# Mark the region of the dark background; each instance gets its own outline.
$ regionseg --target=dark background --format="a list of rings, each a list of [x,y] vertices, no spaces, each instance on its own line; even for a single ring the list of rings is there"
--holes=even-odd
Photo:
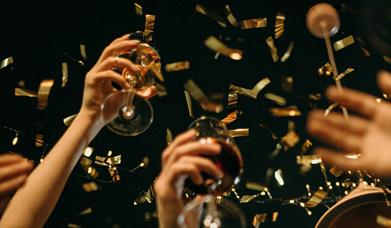
[[[306,0],[296,1],[281,0],[277,1],[229,1],[161,0],[157,1],[139,1],[145,14],[157,15],[152,43],[161,56],[162,65],[173,62],[187,60],[191,62],[190,70],[175,72],[163,72],[168,96],[151,98],[155,114],[154,122],[144,134],[134,137],[119,136],[104,128],[90,144],[95,150],[93,155],[106,156],[108,150],[112,150],[114,155],[122,154],[121,179],[119,183],[113,183],[105,167],[95,166],[101,175],[93,180],[100,186],[99,190],[87,193],[83,189],[81,184],[92,181],[78,164],[70,178],[62,196],[46,227],[66,227],[74,223],[82,227],[156,227],[156,220],[146,218],[155,211],[154,202],[136,205],[132,203],[152,184],[160,169],[160,155],[164,148],[167,128],[175,135],[185,130],[192,120],[188,113],[182,85],[191,78],[202,88],[207,95],[221,94],[225,110],[218,114],[206,112],[193,100],[195,116],[211,115],[221,119],[228,115],[227,103],[228,87],[230,83],[250,89],[261,79],[267,76],[273,81],[254,99],[239,95],[238,109],[244,113],[227,128],[250,128],[250,136],[235,139],[244,156],[245,170],[237,191],[241,195],[258,193],[244,187],[247,181],[268,185],[274,200],[262,200],[240,205],[246,215],[250,227],[254,214],[278,211],[280,216],[276,222],[265,223],[265,227],[311,227],[328,208],[322,204],[311,210],[313,214],[309,217],[304,209],[296,205],[286,205],[287,200],[306,196],[306,184],[310,184],[312,192],[325,184],[319,165],[315,165],[307,175],[300,175],[296,157],[304,141],[311,138],[305,133],[305,122],[308,111],[315,108],[326,108],[329,104],[323,97],[324,88],[335,83],[330,77],[318,75],[317,70],[328,61],[324,41],[312,36],[305,26],[306,11],[319,1]],[[42,153],[46,153],[66,129],[62,119],[78,112],[81,103],[84,75],[96,61],[104,47],[115,38],[126,33],[144,29],[145,15],[135,15],[133,1],[118,0],[114,1],[42,1],[12,1],[0,8],[1,21],[0,60],[13,56],[14,64],[0,70],[1,125],[17,129],[23,137],[17,147],[10,148],[3,135],[3,150],[12,150],[38,161]],[[389,42],[390,6],[386,1],[328,1],[338,10],[341,20],[341,29],[331,40],[335,42],[349,35],[362,38],[371,55],[365,56],[358,42],[335,53],[338,68],[340,73],[350,66],[356,70],[341,81],[343,85],[369,92],[377,96],[381,95],[376,86],[376,72],[380,69],[390,69],[390,65],[383,60],[382,55],[390,55],[386,46],[376,45],[370,42],[377,35]],[[265,28],[242,30],[229,25],[225,29],[211,19],[194,11],[197,3],[225,18],[224,5],[229,4],[237,20],[266,17],[269,25]],[[291,56],[285,63],[273,62],[265,40],[269,36],[274,36],[274,22],[278,11],[286,16],[284,35],[275,41],[280,58],[292,41],[295,45]],[[54,79],[55,83],[50,94],[47,109],[38,111],[36,98],[14,96],[14,89],[23,81],[26,89],[37,91],[40,83],[43,79]],[[268,109],[277,105],[266,100],[263,96],[268,91],[285,97],[290,105],[297,105],[303,114],[299,117],[277,118],[270,116]],[[241,49],[244,53],[243,60],[235,61],[223,56],[214,59],[215,53],[204,46],[203,42],[210,34],[218,37],[229,46]],[[267,157],[274,149],[278,140],[272,138],[271,132],[282,138],[286,133],[288,121],[294,121],[300,140],[297,146],[281,153],[272,161]],[[267,169],[276,170],[281,169],[284,174],[285,186],[278,187],[274,178],[266,178]],[[61,62],[67,62],[69,70],[69,80],[66,87],[61,87]],[[286,76],[293,76],[293,91],[284,91],[281,83]],[[148,166],[132,173],[126,172],[137,166],[146,155],[150,161]],[[42,132],[46,146],[37,148],[34,144],[34,135]],[[86,45],[87,57],[82,66],[78,61],[82,59],[79,49],[80,44]],[[308,95],[320,93],[321,101],[309,101]],[[92,208],[92,213],[79,215],[86,208]],[[342,192],[331,193],[337,198],[342,196]],[[330,207],[335,201],[325,202]]]

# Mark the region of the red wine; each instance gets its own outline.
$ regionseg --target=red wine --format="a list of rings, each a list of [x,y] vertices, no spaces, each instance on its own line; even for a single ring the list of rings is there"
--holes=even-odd
[[[224,174],[223,178],[218,182],[215,178],[203,172],[201,174],[205,182],[200,185],[194,184],[190,178],[186,179],[185,184],[185,188],[197,194],[207,194],[209,190],[215,195],[221,195],[229,191],[236,184],[240,181],[240,176],[242,172],[243,168],[243,163],[241,154],[238,148],[233,145],[231,145],[224,141],[218,140],[213,138],[212,140],[217,143],[221,146],[221,151],[218,155],[214,156],[205,156],[212,160],[220,170],[222,170]],[[213,183],[218,183],[217,187],[214,189],[210,189]]]

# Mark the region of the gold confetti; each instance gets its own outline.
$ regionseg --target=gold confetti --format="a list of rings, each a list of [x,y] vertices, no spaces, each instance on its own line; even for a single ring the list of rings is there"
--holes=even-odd
[[[326,64],[319,68],[318,71],[318,75],[321,76],[328,76],[328,77],[333,75],[333,69],[331,65],[329,64],[331,63],[326,63]]]
[[[376,223],[379,225],[386,227],[391,227],[391,219],[390,217],[386,217],[381,215],[377,215],[376,219]]]
[[[245,137],[249,136],[249,128],[240,128],[236,129],[228,130],[228,134],[232,137],[234,138],[237,137]]]
[[[11,57],[8,57],[4,59],[0,62],[0,69],[2,69],[8,66],[13,64],[14,62],[12,55]]]
[[[152,34],[154,30],[155,25],[155,21],[156,17],[155,15],[147,14],[146,13],[145,18],[144,36],[148,42],[152,41]]]
[[[247,29],[262,28],[267,26],[267,18],[256,18],[252,19],[249,19],[241,21],[240,26],[241,24],[241,29]]]
[[[284,63],[285,61],[286,63],[286,60],[290,57],[294,47],[294,43],[292,42],[290,42],[290,46],[289,44],[288,48],[281,58],[281,60],[280,61]]]
[[[108,156],[109,157],[95,156],[95,164],[101,165],[104,166],[110,166],[117,165],[121,164],[121,155],[119,155],[112,157],[110,153]]]
[[[255,182],[246,182],[246,185],[245,185],[247,189],[258,191],[268,191],[268,188],[265,186]]]
[[[270,79],[267,77],[266,77],[262,79],[251,89],[252,90],[248,89],[234,85],[231,84],[229,87],[230,90],[234,90],[238,92],[240,94],[256,99],[258,95],[259,92],[263,89],[269,84],[271,83]]]
[[[42,147],[44,143],[44,136],[43,134],[37,133],[35,137],[35,146],[38,147]]]
[[[180,62],[176,62],[170,63],[165,65],[165,70],[166,72],[181,71],[190,69],[190,62],[188,61],[178,61]]]
[[[84,215],[91,214],[92,213],[92,209],[93,208],[89,207],[79,213],[79,216]]]
[[[195,9],[196,11],[197,12],[206,16],[210,18],[219,24],[219,25],[223,27],[227,27],[227,23],[226,25],[225,20],[215,13],[209,10],[203,6],[199,4],[197,4]]]
[[[165,87],[160,83],[155,83],[154,86],[156,87],[157,91],[157,95],[160,97],[166,96],[168,93]]]
[[[66,62],[65,62],[63,63],[62,64],[62,87],[65,87],[68,81],[68,66]]]
[[[79,45],[80,53],[80,54],[83,60],[87,60],[86,45],[82,44]],[[82,64],[80,65],[84,65],[84,62],[78,62]]]
[[[278,212],[274,212],[270,214],[267,213],[257,214],[253,217],[252,225],[257,228],[261,226],[260,224],[262,223],[269,222],[276,222],[278,218]]]
[[[108,169],[113,181],[115,182],[119,182],[121,178],[121,176],[119,174],[118,170],[116,166],[109,166]]]
[[[340,80],[347,75],[353,72],[354,70],[354,68],[347,68],[345,71],[337,75],[337,77],[333,77],[334,80]]]
[[[185,97],[188,110],[189,116],[192,118],[194,118],[194,115],[193,110],[191,97],[189,93],[189,91],[188,93],[185,89],[184,92]]]
[[[316,207],[318,205],[327,197],[328,193],[322,190],[317,190],[315,193],[305,204],[306,207],[311,208]]]
[[[184,85],[184,87],[189,94],[190,94],[192,98],[196,100],[205,111],[219,113],[223,110],[223,106],[222,105],[211,101],[195,83],[194,81],[190,80],[188,80]]]
[[[270,108],[269,111],[270,112],[272,116],[277,117],[290,117],[301,116],[301,111],[295,106],[289,106],[291,107],[277,108]]]
[[[239,111],[234,111],[230,113],[223,119],[220,121],[224,124],[227,125],[235,121],[241,114],[241,112]]]
[[[229,88],[228,96],[227,100],[228,98],[228,103],[227,105],[228,109],[236,109],[237,107],[238,95],[238,91],[237,91],[233,89]]]
[[[85,192],[90,192],[97,191],[98,189],[98,185],[94,182],[87,182],[89,183],[84,183],[82,186]]]
[[[46,108],[51,89],[54,83],[54,80],[50,79],[45,79],[47,80],[43,80],[40,84],[38,92],[38,104],[37,108],[40,110],[44,110]]]
[[[299,142],[300,138],[296,132],[294,131],[289,131],[286,135],[282,137],[282,141],[287,148],[286,149],[292,148]]]
[[[77,114],[73,114],[73,115],[67,117],[63,119],[63,122],[65,126],[70,126],[74,119],[76,118]]]
[[[286,101],[287,102],[285,98],[272,93],[265,93],[265,98],[267,98],[267,99],[272,101],[281,106],[282,106],[286,105]]]
[[[232,25],[235,27],[239,27],[240,24],[233,14],[231,9],[230,8],[230,7],[227,3],[225,6],[225,10],[227,19],[231,24]]]
[[[339,107],[339,104],[338,103],[334,103],[332,104],[325,110],[324,115],[327,116],[329,115],[331,111],[337,107]]]
[[[94,148],[90,147],[86,147],[83,152],[83,156],[88,157],[90,157],[92,154],[94,150]]]
[[[33,97],[38,97],[38,96],[37,92],[30,90],[29,90],[22,88],[15,88],[15,93],[14,91],[15,96]]]
[[[243,195],[240,199],[240,203],[248,203],[254,200],[260,196],[262,194],[260,193],[252,195]]]
[[[281,87],[283,91],[288,93],[293,92],[294,86],[294,78],[291,76],[283,76],[281,80]]]
[[[277,185],[280,187],[284,186],[285,182],[284,183],[283,173],[281,169],[279,169],[274,172],[274,176],[277,182]]]
[[[275,45],[273,38],[270,36],[266,38],[266,42],[270,50],[273,61],[273,62],[277,62],[279,60],[278,51]]]
[[[243,51],[239,49],[235,49],[227,46],[215,37],[214,36],[210,36],[204,41],[204,45],[211,49],[212,50],[217,52],[234,60],[241,60],[243,55]]]
[[[344,172],[343,170],[337,168],[337,167],[334,166],[330,168],[329,171],[333,176],[337,177],[341,176]]]
[[[306,139],[301,148],[300,152],[301,154],[305,154],[308,150],[313,144],[312,143],[309,139]]]
[[[136,15],[143,15],[143,9],[141,5],[135,2],[134,5],[134,7]]]
[[[337,51],[338,51],[348,46],[352,45],[355,41],[352,35],[349,36],[344,38],[333,43],[334,50]]]
[[[171,144],[173,140],[173,136],[171,130],[167,128],[166,131],[166,142],[167,146]]]
[[[284,25],[285,19],[285,15],[284,15],[280,12],[278,12],[276,16],[275,25],[275,39],[277,39],[279,38],[283,35],[284,31],[285,23]]]

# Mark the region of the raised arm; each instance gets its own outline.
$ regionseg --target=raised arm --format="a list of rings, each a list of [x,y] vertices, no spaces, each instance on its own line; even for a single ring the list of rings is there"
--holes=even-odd
[[[119,84],[123,89],[129,86],[121,75],[113,71],[113,67],[125,67],[131,72],[139,69],[127,59],[113,57],[116,53],[133,48],[139,43],[134,40],[128,40],[128,34],[115,40],[105,48],[97,62],[86,75],[84,88],[82,105],[76,118],[63,135],[51,150],[42,163],[38,165],[28,177],[25,183],[15,194],[11,200],[0,222],[0,227],[42,227],[45,223],[54,208],[73,169],[77,163],[84,149],[94,137],[95,137],[105,124],[99,118],[101,105],[105,98],[113,91],[112,82]]]

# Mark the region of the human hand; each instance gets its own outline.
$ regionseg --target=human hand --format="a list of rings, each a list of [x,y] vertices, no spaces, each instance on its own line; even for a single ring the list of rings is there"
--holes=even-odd
[[[100,114],[101,106],[109,94],[110,94],[117,90],[113,87],[112,82],[114,82],[119,85],[123,89],[128,89],[130,86],[122,75],[114,70],[116,68],[126,69],[130,73],[136,72],[140,70],[140,66],[136,65],[129,60],[125,58],[118,57],[118,54],[126,52],[134,48],[139,44],[139,40],[129,40],[129,34],[128,34],[114,40],[104,49],[99,59],[86,75],[83,96],[83,100],[81,110],[94,120],[96,120]],[[136,94],[147,99],[155,95],[156,93],[156,87],[152,86],[144,91],[141,91]],[[120,93],[116,93],[113,98],[111,106],[118,106],[122,104],[120,101],[124,99]],[[114,112],[110,114],[105,114],[112,116],[117,115]],[[113,110],[118,110],[118,108],[110,109]]]
[[[14,154],[1,154],[0,157],[0,198],[4,198],[14,193],[19,187],[23,185],[27,177],[33,168],[33,164],[22,157],[18,155]]]
[[[391,177],[391,103],[383,101],[379,103],[376,102],[376,97],[354,90],[346,88],[340,91],[333,87],[327,90],[327,96],[330,101],[338,103],[354,111],[360,115],[350,115],[348,121],[340,114],[332,113],[326,117],[322,111],[312,111],[308,118],[307,129],[310,134],[333,146],[337,149],[321,148],[317,148],[316,152],[322,159],[325,162],[346,170],[365,170],[376,175]],[[379,86],[385,94],[391,94],[391,74],[386,72],[378,73],[378,82]],[[346,155],[356,153],[360,156],[356,159],[347,158]]]

